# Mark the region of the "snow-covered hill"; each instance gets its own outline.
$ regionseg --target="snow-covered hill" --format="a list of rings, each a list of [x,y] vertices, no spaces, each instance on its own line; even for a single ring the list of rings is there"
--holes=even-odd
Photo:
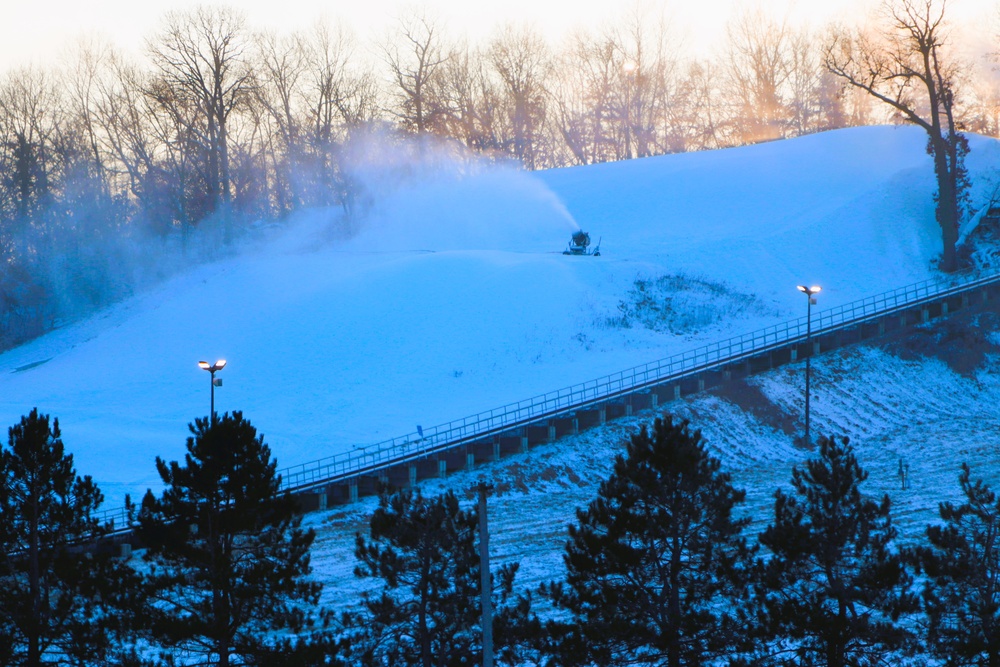
[[[229,359],[215,402],[220,411],[241,409],[264,434],[281,466],[293,465],[615,371],[709,341],[804,314],[796,283],[822,284],[821,309],[931,277],[940,242],[933,212],[931,169],[923,135],[915,128],[856,128],[728,151],[679,155],[530,174],[508,168],[440,160],[410,166],[405,179],[390,180],[375,162],[369,168],[370,211],[352,240],[333,240],[327,214],[307,215],[232,258],[197,268],[114,308],[0,356],[0,421],[10,425],[33,406],[58,417],[79,472],[93,475],[113,506],[158,484],[152,459],[180,457],[190,420],[208,413],[208,375],[196,367],[198,359]],[[990,166],[1000,154],[998,142],[976,138],[969,163],[977,184],[976,200],[995,187]],[[564,257],[560,252],[578,225],[601,240],[601,258]]]

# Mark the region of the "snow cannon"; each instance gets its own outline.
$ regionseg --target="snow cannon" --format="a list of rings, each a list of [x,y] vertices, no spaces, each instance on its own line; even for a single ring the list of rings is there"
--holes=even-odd
[[[591,242],[590,235],[582,230],[579,230],[573,233],[567,248],[562,254],[569,255],[600,256],[600,239],[594,249],[590,251],[589,247]]]

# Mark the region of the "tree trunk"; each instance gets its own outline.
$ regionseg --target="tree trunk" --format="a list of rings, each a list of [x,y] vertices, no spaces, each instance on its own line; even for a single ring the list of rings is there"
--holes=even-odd
[[[218,535],[219,525],[219,509],[214,506],[209,509],[207,537],[210,550],[210,561],[209,566],[212,585],[212,608],[214,631],[214,641],[219,658],[218,667],[229,667],[230,659],[229,622],[229,615],[222,583],[223,570],[222,538]]]
[[[206,169],[207,167],[206,182],[207,194],[212,213],[219,209],[220,197],[219,157],[218,148],[219,144],[218,131],[218,127],[214,115],[210,114],[208,121],[208,138],[209,142]]]
[[[826,667],[845,667],[845,645],[847,632],[846,629],[846,617],[844,604],[841,602],[839,606],[838,616],[835,627],[828,638],[827,651],[827,663]]]
[[[421,667],[434,667],[431,652],[431,642],[427,619],[427,607],[428,607],[430,568],[426,564],[422,570],[419,588],[420,590],[420,595],[418,615],[418,634],[420,646]]]
[[[37,667],[41,666],[40,642],[42,609],[41,604],[39,551],[39,502],[38,491],[34,488],[38,481],[33,479],[31,496],[32,514],[30,519],[29,550],[29,591],[31,607],[31,614],[26,631],[28,643],[27,667]]]
[[[224,234],[224,241],[229,244],[232,240],[232,217],[231,212],[232,197],[231,193],[228,143],[226,121],[223,117],[219,119],[219,139],[218,143],[219,157],[219,170],[221,197],[221,211],[223,216]]]
[[[958,204],[954,181],[954,171],[958,165],[950,164],[948,159],[949,147],[945,138],[939,136],[932,138],[932,149],[935,168],[935,174],[938,187],[938,200],[936,210],[936,217],[941,230],[943,247],[940,269],[945,272],[954,272],[957,268],[958,218]]]
[[[675,536],[671,555],[670,572],[670,590],[668,594],[668,639],[667,643],[668,657],[667,663],[669,667],[682,667],[679,625],[681,617],[680,600],[680,575],[683,567],[682,556],[684,549],[680,539]]]
[[[28,220],[33,191],[33,161],[32,157],[33,151],[31,144],[24,136],[18,134],[15,152],[15,174],[14,179],[17,184],[18,195],[17,210],[22,224]]]

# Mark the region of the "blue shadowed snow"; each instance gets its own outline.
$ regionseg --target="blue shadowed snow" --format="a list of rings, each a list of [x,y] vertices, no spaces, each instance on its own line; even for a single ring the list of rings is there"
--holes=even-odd
[[[530,174],[504,167],[442,168],[410,177],[403,187],[381,184],[357,235],[349,241],[327,241],[321,216],[300,215],[294,226],[235,258],[200,267],[89,319],[0,355],[0,421],[9,426],[33,407],[57,417],[79,473],[95,477],[112,508],[158,484],[152,460],[181,458],[189,422],[208,413],[209,376],[195,365],[199,359],[227,358],[215,404],[220,412],[241,409],[262,432],[282,467],[307,461],[549,391],[803,314],[804,304],[795,284],[821,284],[820,309],[929,278],[941,245],[933,211],[931,167],[922,130],[880,127],[845,130],[739,149],[661,157]],[[663,276],[682,276],[670,289],[700,281],[725,287],[727,298],[710,291],[676,295],[690,317],[680,333],[615,324],[637,278],[652,281]],[[601,258],[561,255],[577,225],[601,241]],[[974,137],[970,166],[975,177],[997,156],[997,142]],[[976,187],[993,190],[984,177]]]

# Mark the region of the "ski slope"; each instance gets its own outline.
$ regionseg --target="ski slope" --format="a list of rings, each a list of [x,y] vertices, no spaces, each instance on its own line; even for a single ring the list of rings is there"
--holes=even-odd
[[[182,457],[188,422],[208,414],[209,376],[195,365],[198,360],[228,359],[216,397],[217,411],[242,410],[263,434],[283,468],[616,371],[710,341],[804,314],[796,284],[821,284],[820,309],[933,277],[940,243],[933,212],[931,164],[920,129],[869,126],[725,151],[677,155],[537,173],[435,155],[404,166],[369,161],[358,171],[367,190],[366,214],[348,240],[331,233],[331,211],[308,212],[226,259],[194,268],[106,311],[0,355],[0,420],[10,426],[33,407],[57,417],[79,473],[93,475],[113,507],[160,484],[152,461]],[[997,141],[973,137],[969,164],[975,184],[974,203],[996,187],[990,167],[1000,156]],[[652,303],[670,299],[674,309],[646,326],[636,316],[624,327],[621,304],[634,306],[651,294]],[[601,239],[601,258],[567,257],[560,253],[577,227]]]

